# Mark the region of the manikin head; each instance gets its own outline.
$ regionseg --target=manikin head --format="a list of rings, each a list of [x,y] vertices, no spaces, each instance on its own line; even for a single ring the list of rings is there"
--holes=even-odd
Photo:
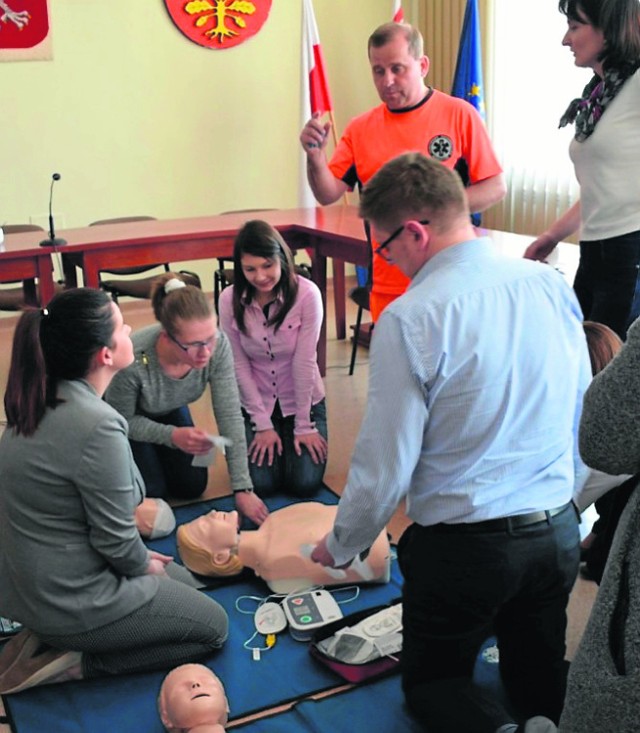
[[[177,543],[180,555],[189,569],[198,574],[208,576],[229,576],[239,574],[244,567],[237,556],[238,536],[238,515],[236,511],[228,512],[214,510],[178,528]]]
[[[199,664],[184,664],[169,672],[162,684],[158,700],[158,709],[163,724],[169,733],[186,733],[190,731],[202,733],[223,733],[228,717],[228,704],[223,686],[218,677],[208,668]]]

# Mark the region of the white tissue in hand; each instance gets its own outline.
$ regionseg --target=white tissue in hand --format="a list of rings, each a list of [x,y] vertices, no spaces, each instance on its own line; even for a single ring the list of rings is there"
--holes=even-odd
[[[212,448],[205,454],[195,455],[192,461],[192,466],[197,467],[207,467],[213,465],[215,461],[216,449],[221,451],[224,456],[225,454],[225,448],[233,444],[232,440],[223,436],[207,435],[209,439],[213,444]]]

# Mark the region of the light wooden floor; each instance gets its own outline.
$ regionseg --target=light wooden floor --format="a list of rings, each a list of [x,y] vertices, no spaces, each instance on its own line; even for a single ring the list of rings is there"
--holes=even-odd
[[[351,455],[364,410],[366,399],[368,364],[368,352],[364,349],[359,349],[354,375],[348,376],[348,367],[351,350],[350,341],[336,341],[332,307],[333,295],[328,292],[328,330],[326,387],[329,437],[329,460],[324,480],[331,488],[340,493],[344,485]],[[567,635],[568,655],[571,659],[584,628],[597,588],[595,584],[578,578],[569,604],[569,626]],[[0,317],[0,385],[3,394],[9,362],[11,340],[16,320],[16,316]],[[122,308],[126,321],[135,329],[152,322],[153,318],[148,301],[123,301]],[[206,498],[223,495],[229,492],[229,484],[223,460],[217,462],[210,472]],[[215,429],[208,396],[204,396],[192,409],[196,424],[206,428]],[[394,541],[398,539],[408,522],[402,506],[396,512],[389,525],[389,529]],[[355,323],[355,306],[349,302],[347,323]],[[9,733],[10,727],[0,724],[0,733]],[[5,417],[0,411],[0,420]]]

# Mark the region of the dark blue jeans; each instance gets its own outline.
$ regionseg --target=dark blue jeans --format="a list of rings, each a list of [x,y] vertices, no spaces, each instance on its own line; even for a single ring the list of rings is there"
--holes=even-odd
[[[558,722],[564,698],[568,665],[565,661],[566,606],[579,566],[579,533],[576,513],[571,506],[549,520],[512,531],[486,532],[443,530],[443,524],[425,528],[414,523],[404,532],[398,547],[398,558],[405,581],[403,591],[403,630],[402,683],[408,707],[430,733],[458,732],[471,733],[494,733],[499,727],[516,719],[544,715]],[[497,637],[502,683],[515,710],[508,712],[499,702],[472,682],[473,668],[482,643],[493,634]]]
[[[629,326],[640,314],[640,230],[610,239],[580,243],[580,260],[574,283],[574,288],[583,312],[584,319],[602,323],[610,327],[624,340]]]
[[[249,468],[254,490],[262,498],[279,491],[302,498],[306,498],[314,494],[321,486],[327,463],[314,463],[308,451],[303,446],[302,455],[298,456],[294,449],[294,415],[283,418],[278,401],[270,418],[283,444],[282,456],[275,456],[272,466],[267,465],[266,460],[261,467],[249,462]],[[311,407],[310,418],[322,436],[327,440],[327,424],[325,399]],[[247,443],[249,446],[254,437],[254,432],[249,415],[243,410]]]
[[[144,479],[147,497],[190,499],[198,498],[206,490],[208,478],[208,468],[192,466],[193,456],[177,448],[145,442],[130,440],[133,457]],[[180,427],[192,427],[194,424],[188,407],[184,406],[162,416],[153,415],[149,417],[158,423]]]

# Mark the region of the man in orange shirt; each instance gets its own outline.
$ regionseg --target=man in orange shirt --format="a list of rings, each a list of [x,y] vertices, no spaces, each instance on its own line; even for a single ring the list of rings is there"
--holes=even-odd
[[[301,133],[300,140],[307,155],[307,168],[309,183],[318,202],[324,205],[333,203],[354,187],[362,187],[389,160],[405,152],[419,151],[458,171],[467,187],[467,194],[471,211],[480,212],[501,200],[506,192],[503,175],[482,120],[473,105],[427,86],[423,83],[431,64],[423,51],[423,40],[419,31],[410,25],[391,22],[381,26],[369,37],[368,52],[374,82],[382,104],[350,121],[329,163],[325,153],[330,123],[321,123],[318,114],[308,121]],[[373,243],[373,280],[370,303],[372,317],[375,323],[383,308],[406,290],[409,281],[397,267],[374,253],[377,244]]]

